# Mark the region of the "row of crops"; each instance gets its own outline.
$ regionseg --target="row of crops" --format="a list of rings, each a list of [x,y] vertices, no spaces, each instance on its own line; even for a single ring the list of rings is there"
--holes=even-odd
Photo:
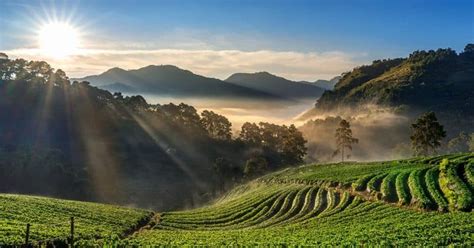
[[[184,230],[180,229],[152,229],[143,231],[129,239],[120,241],[122,245],[151,246],[158,245],[169,247],[194,247],[198,246],[211,247],[302,247],[339,246],[352,247],[356,246],[381,247],[434,247],[447,246],[474,247],[474,214],[466,212],[451,212],[442,214],[434,211],[428,212],[422,212],[398,207],[380,202],[363,201],[355,197],[350,204],[342,211],[335,213],[328,212],[325,216],[321,214],[317,217],[287,225],[277,225],[266,228],[251,228],[219,229],[215,230],[199,229]]]
[[[308,166],[288,170],[264,177],[260,181],[268,183],[297,183],[337,188],[349,191],[353,194],[372,200],[381,200],[385,202],[427,210],[452,211],[458,210],[467,211],[473,210],[474,202],[474,154],[455,154],[454,155],[386,162],[364,163],[350,164],[352,163]]]
[[[287,185],[263,185],[257,186],[258,193],[250,194],[230,200],[227,202],[219,204],[213,208],[208,208],[201,210],[181,212],[173,212],[161,214],[159,223],[153,229],[174,230],[216,230],[250,228],[263,228],[287,225],[304,222],[322,216],[329,216],[342,211],[349,206],[355,206],[362,202],[359,198],[351,195],[347,192],[341,192],[334,190],[319,187],[294,184]]]
[[[471,211],[474,206],[474,200],[473,196],[474,182],[471,177],[474,173],[474,156],[470,155],[463,155],[449,159],[443,159],[438,165],[427,162],[420,164],[420,161],[412,161],[416,165],[411,169],[396,169],[388,173],[371,174],[361,178],[352,184],[353,190],[357,192],[367,192],[372,197],[401,205],[406,205],[427,210],[450,211]],[[439,162],[438,157],[434,161]]]

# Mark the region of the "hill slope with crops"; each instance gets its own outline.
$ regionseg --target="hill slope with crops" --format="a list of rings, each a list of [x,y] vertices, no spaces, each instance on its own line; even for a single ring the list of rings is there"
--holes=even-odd
[[[113,242],[125,245],[171,245],[175,246],[196,245],[224,246],[235,245],[387,245],[391,244],[402,246],[414,245],[431,246],[462,245],[474,246],[474,200],[473,196],[474,180],[474,154],[455,154],[435,157],[382,162],[311,165],[287,169],[264,176],[244,185],[239,186],[212,204],[201,208],[191,210],[159,213],[152,216],[150,212],[137,210],[125,213],[126,218],[119,217],[122,222],[110,222],[109,228],[96,237],[81,235],[86,241],[101,243],[115,231],[116,238]],[[96,218],[103,221],[105,226],[109,217],[102,217],[103,213],[97,212]],[[10,222],[4,222],[0,234],[4,234]],[[52,208],[38,208],[38,211],[60,211]],[[132,227],[136,231],[121,235]],[[7,218],[14,219],[19,217],[12,213]],[[40,221],[43,215],[32,220]],[[8,202],[8,198],[2,197],[3,201]],[[117,211],[117,217],[123,214]],[[149,220],[144,224],[143,218]],[[101,226],[89,228],[93,230]]]

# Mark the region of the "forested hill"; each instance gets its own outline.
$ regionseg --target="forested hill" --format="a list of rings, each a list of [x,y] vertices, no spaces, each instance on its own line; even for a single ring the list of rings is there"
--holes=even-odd
[[[367,103],[388,106],[398,106],[405,105],[412,109],[427,110],[439,112],[454,112],[458,114],[474,116],[474,44],[468,44],[462,52],[458,54],[452,49],[442,49],[426,51],[415,51],[406,58],[379,60],[374,61],[371,65],[360,66],[347,73],[343,74],[341,80],[335,85],[335,89],[324,93],[316,105],[316,110],[326,111],[342,107],[360,106]]]
[[[199,112],[192,106],[184,104],[174,104],[150,105],[140,95],[123,97],[119,92],[114,94],[91,86],[89,82],[71,82],[63,71],[53,69],[48,63],[41,61],[12,60],[0,58],[0,192],[47,195],[62,198],[104,202],[158,209],[173,209],[193,206],[209,199],[240,181],[283,166],[301,163],[306,151],[301,133],[293,126],[282,126],[265,123],[243,125],[239,138],[232,137],[231,124],[225,117],[210,111]]]

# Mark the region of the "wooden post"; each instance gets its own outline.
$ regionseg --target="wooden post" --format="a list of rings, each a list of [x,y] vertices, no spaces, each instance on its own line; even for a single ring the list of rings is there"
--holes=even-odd
[[[74,246],[74,217],[71,217],[70,220],[70,247],[73,248]]]
[[[26,226],[26,230],[25,243],[25,247],[28,247],[29,243],[30,226],[29,222]]]

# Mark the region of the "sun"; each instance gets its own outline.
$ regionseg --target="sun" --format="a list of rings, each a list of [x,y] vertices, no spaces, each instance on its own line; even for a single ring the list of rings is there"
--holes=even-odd
[[[39,46],[41,53],[48,56],[56,58],[65,58],[77,52],[79,45],[79,34],[76,28],[65,22],[51,22],[45,24],[39,29],[38,36]]]

